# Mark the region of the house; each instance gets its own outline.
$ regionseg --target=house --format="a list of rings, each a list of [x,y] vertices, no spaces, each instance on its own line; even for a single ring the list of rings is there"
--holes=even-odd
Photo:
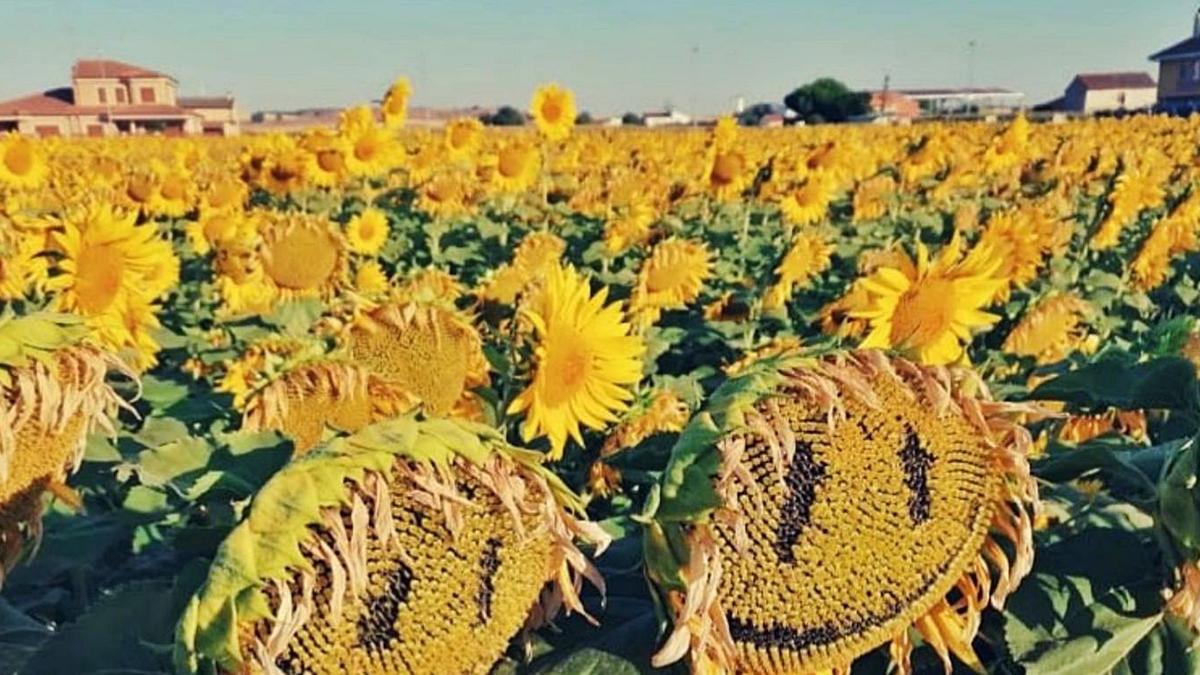
[[[903,119],[910,120],[920,116],[921,112],[919,103],[914,99],[902,93],[893,90],[871,91],[869,105],[871,110],[876,116],[894,119]]]
[[[1148,59],[1159,64],[1159,71],[1157,95],[1157,108],[1163,111],[1177,113],[1190,113],[1200,109],[1200,10],[1194,16],[1193,31],[1191,36],[1150,56]]]
[[[645,127],[674,126],[689,125],[692,121],[690,116],[673,109],[672,110],[650,111],[641,114]]]
[[[1056,100],[1056,110],[1083,113],[1141,110],[1152,108],[1157,98],[1157,86],[1155,80],[1146,72],[1115,72],[1113,73],[1086,73],[1076,75],[1068,85],[1061,99]]]
[[[51,89],[6,101],[0,102],[0,131],[15,131],[30,135],[49,136],[138,134],[157,133],[168,135],[197,134],[206,132],[236,133],[237,127],[232,98],[226,103],[207,99],[195,101],[200,107],[189,108],[178,98],[178,83],[172,76],[139,66],[109,59],[84,59],[76,62],[71,71],[71,86]]]

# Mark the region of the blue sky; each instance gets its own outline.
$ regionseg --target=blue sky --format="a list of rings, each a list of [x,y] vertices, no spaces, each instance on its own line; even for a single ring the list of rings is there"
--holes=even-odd
[[[1196,3],[1183,0],[760,0],[736,4],[706,0],[604,0],[540,2],[534,0],[383,2],[280,0],[181,2],[169,0],[0,0],[0,99],[67,83],[74,57],[100,55],[163,70],[177,77],[185,94],[234,92],[245,110],[350,104],[377,98],[395,74],[408,74],[414,83],[414,105],[525,104],[537,83],[556,80],[574,89],[581,108],[603,113],[656,108],[668,102],[686,110],[710,113],[728,109],[735,98],[777,101],[794,86],[827,73],[860,88],[877,88],[889,72],[893,87],[964,86],[972,69],[974,84],[1004,86],[1026,92],[1030,104],[1058,95],[1075,72],[1151,69],[1145,56],[1190,34]],[[974,69],[968,67],[966,44],[975,39]]]

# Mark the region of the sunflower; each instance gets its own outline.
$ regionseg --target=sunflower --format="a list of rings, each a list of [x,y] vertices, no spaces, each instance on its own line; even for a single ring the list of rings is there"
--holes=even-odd
[[[961,242],[956,235],[932,263],[924,243],[918,242],[916,261],[902,269],[890,266],[881,267],[860,281],[866,296],[864,305],[850,312],[850,317],[869,321],[870,331],[861,344],[862,348],[892,348],[912,353],[921,363],[937,365],[956,362],[965,355],[964,343],[969,340],[974,329],[993,325],[1000,317],[981,310],[994,298],[1007,280],[994,276],[1002,262],[990,249],[978,248],[963,258]]]
[[[447,302],[426,302],[419,299],[384,304],[360,315],[347,328],[344,334],[347,351],[354,362],[410,396],[432,414],[446,415],[469,408],[475,397],[472,389],[489,384],[488,365],[482,349],[482,340],[469,318],[452,309]]]
[[[541,435],[550,437],[550,458],[560,458],[569,436],[582,446],[581,425],[598,430],[618,418],[616,414],[626,409],[633,395],[629,389],[641,379],[644,343],[624,320],[619,303],[606,304],[607,287],[592,295],[587,279],[570,267],[556,265],[546,270],[542,287],[523,305],[522,314],[537,334],[533,380],[512,402],[508,414],[526,413],[521,435],[527,442]]]
[[[0,186],[10,188],[31,189],[42,187],[49,173],[49,168],[43,147],[36,141],[14,132],[0,136]]]
[[[820,235],[806,232],[796,236],[791,246],[775,270],[776,281],[767,291],[763,300],[763,309],[769,310],[781,307],[790,299],[796,286],[803,286],[830,267],[833,246],[825,241]]]
[[[822,220],[825,216],[833,196],[833,180],[825,173],[814,173],[809,175],[802,185],[786,192],[780,202],[780,207],[784,216],[789,222],[799,225],[808,225]]]
[[[196,192],[193,179],[187,170],[180,165],[157,161],[151,163],[151,168],[156,177],[154,181],[155,188],[145,205],[146,212],[152,216],[160,217],[179,218],[193,209],[196,201]]]
[[[740,197],[756,174],[745,154],[734,148],[721,150],[714,146],[709,155],[705,184],[710,193],[722,200],[733,200]]]
[[[351,150],[345,138],[328,129],[317,128],[308,131],[300,140],[299,144],[307,153],[308,164],[305,177],[313,184],[321,187],[336,187],[344,181],[349,172],[347,156]]]
[[[132,337],[125,328],[131,306],[138,301],[150,303],[174,288],[178,280],[179,264],[168,241],[160,237],[154,223],[136,224],[137,212],[122,214],[105,203],[69,215],[62,224],[62,230],[52,232],[52,240],[62,256],[56,267],[56,274],[47,281],[47,290],[56,293],[53,303],[54,310],[83,315],[92,327],[106,335],[105,345],[115,350],[128,346]]]
[[[220,209],[202,209],[195,219],[189,221],[185,227],[185,233],[194,253],[201,256],[206,255],[223,242],[235,240],[241,236],[246,231],[246,227],[243,223],[244,215],[235,211]]]
[[[21,299],[36,286],[44,282],[48,267],[45,259],[41,257],[45,238],[39,233],[27,233],[15,230],[0,231],[0,301]]]
[[[577,538],[603,549],[609,539],[595,526],[578,520],[567,511],[581,512],[580,500],[526,452],[506,445],[490,428],[447,420],[420,421],[404,416],[333,441],[281,469],[256,495],[245,518],[221,545],[201,587],[189,601],[176,630],[175,665],[180,672],[419,672],[431,670],[468,673],[489,671],[521,627],[549,622],[560,607],[584,613],[577,591],[584,577],[603,583],[575,544]]]
[[[1076,350],[1083,348],[1086,331],[1084,320],[1094,315],[1094,309],[1085,301],[1075,296],[1064,294],[1049,297],[1028,309],[1006,338],[1002,346],[1003,352],[1014,355],[1032,357],[1038,365],[1060,361]]]
[[[572,91],[551,83],[538,88],[531,99],[530,112],[539,131],[552,141],[561,140],[569,136],[575,124],[576,110]]]
[[[672,238],[658,243],[640,269],[630,302],[630,313],[636,317],[641,325],[649,325],[658,320],[662,310],[683,308],[698,297],[705,281],[710,276],[712,265],[712,254],[702,241]]]
[[[200,208],[216,211],[242,211],[248,196],[248,190],[246,184],[235,175],[221,175],[209,180],[201,191],[199,202]]]
[[[385,126],[389,129],[394,129],[403,126],[408,114],[408,104],[411,93],[411,86],[407,77],[399,77],[394,81],[385,94],[382,101],[381,112]]]
[[[447,123],[443,133],[443,144],[449,156],[454,159],[463,159],[473,157],[481,142],[483,134],[483,124],[476,118],[457,118]]]
[[[376,177],[388,172],[397,165],[402,158],[402,147],[388,130],[376,124],[368,108],[362,107],[345,110],[339,122],[339,133],[348,148],[345,158],[347,168],[351,174],[359,176]]]
[[[1017,420],[1033,408],[990,400],[986,386],[970,371],[929,367],[863,350],[815,359],[791,356],[765,361],[725,386],[682,433],[672,456],[689,457],[688,474],[710,482],[719,507],[697,512],[681,527],[676,507],[679,472],[665,471],[660,509],[673,515],[647,525],[647,565],[673,617],[673,630],[652,662],[660,668],[687,655],[696,672],[796,673],[847,672],[859,657],[886,644],[898,672],[909,673],[914,630],[941,658],[948,674],[953,657],[977,671],[983,667],[972,645],[987,605],[1000,608],[1032,566],[1032,522],[1038,508],[1037,489],[1026,459],[1032,438]],[[711,464],[715,467],[709,478],[693,468]],[[706,501],[689,491],[690,504]]]
[[[604,236],[605,247],[608,253],[615,255],[619,254],[632,247],[640,246],[650,239],[652,232],[652,226],[657,217],[656,210],[650,205],[643,202],[635,202],[627,207],[620,213],[612,216],[605,225]]]
[[[354,287],[357,292],[368,297],[379,297],[386,293],[390,287],[389,279],[379,262],[372,260],[360,264],[355,272]]]
[[[367,207],[359,214],[353,217],[346,225],[346,239],[349,249],[356,253],[373,256],[377,254],[387,242],[390,230],[387,215],[379,209],[372,207]]]
[[[896,190],[896,182],[890,175],[882,174],[861,182],[854,192],[852,201],[853,213],[853,221],[860,222],[879,219],[886,213],[889,199],[893,196]]]
[[[541,278],[548,269],[557,264],[565,252],[566,244],[562,239],[549,232],[536,232],[525,237],[518,245],[511,263],[493,270],[483,283],[478,293],[482,299],[511,305],[520,294],[534,281]]]
[[[63,482],[79,466],[88,434],[98,429],[115,435],[112,419],[123,404],[106,382],[107,373],[128,372],[118,361],[84,342],[88,331],[74,316],[49,314],[34,314],[26,316],[0,315],[0,583],[20,557],[25,538],[39,539],[41,531],[40,522],[44,494],[48,492],[78,506],[79,498]]]
[[[531,187],[538,180],[541,159],[537,147],[519,138],[515,138],[502,146],[492,160],[491,182],[496,190],[507,193],[520,193]]]
[[[468,188],[461,174],[449,172],[441,172],[427,179],[418,189],[417,196],[417,206],[422,210],[437,217],[446,218],[463,214],[469,211],[469,201]]]
[[[264,386],[246,396],[242,427],[249,431],[272,430],[278,431],[292,440],[297,454],[308,452],[320,442],[327,427],[343,433],[354,433],[371,423],[384,420],[414,408],[417,402],[406,393],[384,382],[364,367],[325,357],[295,363]]]
[[[286,297],[305,296],[331,296],[344,285],[347,271],[347,244],[344,237],[332,223],[320,217],[301,213],[269,212],[261,215],[260,233],[262,238],[261,267],[266,279]]]
[[[303,187],[307,180],[307,173],[310,167],[310,153],[298,144],[294,136],[275,134],[270,137],[272,141],[267,147],[261,174],[258,182],[267,191],[278,196],[284,196]]]

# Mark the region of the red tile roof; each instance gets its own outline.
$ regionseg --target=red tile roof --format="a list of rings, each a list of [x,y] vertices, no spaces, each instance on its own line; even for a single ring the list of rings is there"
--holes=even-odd
[[[69,88],[58,88],[6,101],[0,102],[0,115],[11,116],[20,114],[41,115],[70,114],[77,113],[79,109],[73,104],[73,91]]]
[[[1117,72],[1113,73],[1090,73],[1078,74],[1071,83],[1078,82],[1086,89],[1093,90],[1155,88],[1156,84],[1154,79],[1148,74],[1144,72]]]
[[[73,100],[73,91],[69,88],[61,88],[0,102],[0,116],[10,117],[15,116],[88,115],[109,114],[113,119],[136,117],[180,117],[193,116],[198,114],[182,107],[163,104],[92,106],[75,106]]]
[[[168,78],[174,80],[174,78],[163,73],[138,66],[114,60],[104,59],[82,59],[77,61],[72,68],[72,78]]]

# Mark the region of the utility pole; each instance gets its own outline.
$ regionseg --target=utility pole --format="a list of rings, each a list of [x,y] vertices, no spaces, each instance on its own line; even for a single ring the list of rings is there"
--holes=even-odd
[[[975,84],[975,55],[978,42],[974,39],[970,39],[967,45],[967,88],[974,88]]]

